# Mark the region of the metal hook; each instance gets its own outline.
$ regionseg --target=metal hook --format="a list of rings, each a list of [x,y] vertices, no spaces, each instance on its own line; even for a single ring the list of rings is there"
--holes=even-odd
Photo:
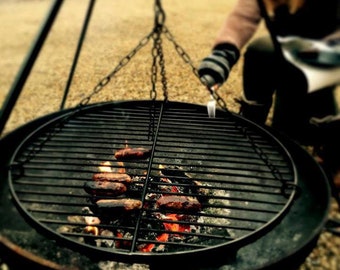
[[[166,16],[163,8],[161,4],[161,0],[155,0],[155,29],[161,29],[163,27],[165,20]]]

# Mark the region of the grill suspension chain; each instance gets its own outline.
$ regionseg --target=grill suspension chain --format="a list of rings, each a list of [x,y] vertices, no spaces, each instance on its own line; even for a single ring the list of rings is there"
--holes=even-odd
[[[148,140],[154,140],[155,130],[155,119],[156,115],[155,102],[157,97],[157,93],[156,88],[157,82],[158,68],[160,69],[159,73],[161,77],[161,81],[163,93],[164,102],[168,102],[167,80],[166,76],[164,55],[163,51],[162,40],[161,36],[163,29],[166,16],[161,4],[160,0],[156,0],[154,7],[155,17],[154,24],[154,28],[152,33],[153,45],[151,53],[152,55],[151,78],[151,84],[150,97],[152,101],[149,111],[150,119],[149,125]]]
[[[160,72],[163,93],[164,101],[168,101],[167,81],[165,67],[165,63],[162,42],[162,37],[161,37],[164,26],[165,18],[166,18],[165,13],[161,5],[161,0],[155,0],[155,21],[153,33],[152,37],[154,42],[152,50],[153,63],[152,64],[152,72],[151,77],[152,87],[150,96],[152,100],[156,100],[156,93],[157,71],[157,60],[160,69],[159,74]]]
[[[287,198],[291,195],[288,192],[289,189],[292,189],[297,192],[295,195],[296,197],[299,193],[299,188],[297,184],[293,183],[293,181],[285,181],[279,169],[271,162],[269,157],[268,156],[263,150],[255,141],[252,137],[247,128],[248,127],[243,127],[236,124],[236,126],[245,137],[252,146],[252,148],[269,169],[274,178],[280,182],[281,184],[280,191],[282,195],[283,196]]]
[[[126,56],[121,59],[116,67],[106,76],[100,80],[98,84],[94,87],[92,91],[88,96],[81,100],[79,104],[77,105],[78,107],[88,105],[92,97],[102,91],[105,86],[111,81],[112,77],[116,75],[123,67],[127,65],[130,61],[143,47],[147,45],[151,38],[152,38],[153,32],[151,32],[140,40],[137,46],[129,52]]]

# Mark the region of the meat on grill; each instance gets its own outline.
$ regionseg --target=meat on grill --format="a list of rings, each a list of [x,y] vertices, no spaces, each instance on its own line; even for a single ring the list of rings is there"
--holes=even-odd
[[[116,182],[102,181],[86,181],[84,185],[84,190],[89,194],[95,196],[117,196],[123,194],[127,191],[127,186],[123,183]]]
[[[196,212],[201,210],[201,205],[199,201],[195,198],[194,197],[186,196],[168,195],[170,196],[163,196],[158,199],[156,203],[159,209],[178,210],[189,212]]]
[[[131,178],[128,174],[122,173],[115,173],[106,172],[102,173],[95,173],[92,178],[95,181],[105,181],[114,182],[129,183],[133,180]]]
[[[126,198],[122,198],[120,199],[103,199],[99,200],[96,202],[96,206],[97,206],[99,211],[113,211],[118,210],[131,211],[141,209],[142,205],[142,201],[136,199]]]
[[[142,148],[144,147],[132,148],[127,147],[116,151],[114,155],[117,160],[130,160],[145,159],[149,157],[151,153],[151,151],[150,149]]]

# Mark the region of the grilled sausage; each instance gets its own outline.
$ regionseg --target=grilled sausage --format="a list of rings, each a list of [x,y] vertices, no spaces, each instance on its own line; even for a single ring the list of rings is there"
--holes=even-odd
[[[105,172],[103,173],[97,173],[93,175],[92,179],[95,181],[105,181],[114,182],[129,183],[133,180],[131,178],[128,174],[120,173],[113,173]]]
[[[142,148],[144,147],[140,147],[138,148],[124,148],[116,151],[114,157],[118,160],[128,160],[145,159],[149,157],[150,157],[151,151],[150,149]]]
[[[97,208],[98,206],[98,210],[105,211],[113,211],[118,210],[131,211],[141,209],[142,205],[142,203],[140,200],[127,198],[124,198],[120,199],[104,199],[98,200],[96,203]]]
[[[171,195],[167,196],[163,196],[158,199],[156,203],[159,209],[177,210],[193,212],[196,212],[201,210],[201,205],[199,201],[195,198],[194,197],[184,196]]]
[[[88,181],[84,183],[84,191],[91,195],[104,196],[117,196],[122,194],[126,192],[127,188],[125,184],[117,182],[101,181]]]

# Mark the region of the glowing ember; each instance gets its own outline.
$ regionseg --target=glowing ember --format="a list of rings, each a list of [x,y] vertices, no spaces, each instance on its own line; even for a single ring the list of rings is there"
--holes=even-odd
[[[87,226],[84,228],[84,232],[90,234],[94,234],[92,235],[98,236],[99,234],[99,229],[97,227],[93,226]]]
[[[105,161],[105,162],[100,163],[100,166],[98,168],[100,172],[113,172],[112,168],[111,167],[111,163],[109,161]]]
[[[119,238],[123,239],[121,240],[115,240],[115,248],[130,248],[131,246],[131,241],[125,240],[123,240],[124,236],[124,234],[122,232],[118,231],[116,233],[116,237]]]
[[[94,216],[93,217],[93,212],[91,211],[89,207],[86,207],[82,208],[82,213],[87,214],[89,214],[89,216],[84,216],[85,223],[90,226],[97,225],[101,223],[100,219],[98,217]]]
[[[176,223],[163,223],[166,230],[172,231],[175,232],[185,232],[190,230],[190,228],[191,227]],[[169,214],[165,216],[165,220],[166,219],[174,221],[178,221],[179,219],[177,214]]]
[[[188,225],[184,225],[177,223],[170,223],[164,222],[163,224],[166,231],[177,232],[189,232],[190,230],[190,226]],[[166,215],[162,215],[159,217],[163,220],[179,221],[179,215],[175,214],[168,214]],[[140,248],[141,253],[142,252],[152,252],[156,246],[156,244],[152,243],[144,245]],[[156,237],[156,240],[160,242],[168,242],[170,237],[170,233],[162,233]],[[164,248],[164,245],[159,245],[158,249],[156,250],[160,250]],[[180,235],[176,234],[174,234],[175,236],[180,237]]]
[[[124,166],[125,166],[123,162],[119,161],[117,163],[119,167],[117,171],[118,173],[125,174],[126,172],[126,170]]]
[[[108,173],[115,172],[123,174],[127,172],[126,171],[124,163],[121,161],[117,161],[117,170],[116,170],[112,168],[113,166],[111,162],[109,161],[103,161],[105,162],[101,162],[99,168],[98,166],[98,171],[104,173]]]
[[[193,194],[204,194],[200,191],[202,185],[198,184],[177,167],[167,167],[159,165],[160,173],[149,178],[150,187],[143,200],[140,198],[146,182],[147,171],[142,170],[136,173],[125,168],[124,161],[116,159],[116,165],[109,161],[101,162],[97,172],[92,175],[92,179],[85,182],[83,188],[86,193],[91,195],[92,206],[83,208],[83,223],[85,218],[86,227],[83,232],[92,236],[84,238],[87,243],[101,247],[109,247],[119,249],[131,249],[134,235],[129,227],[133,228],[141,209],[151,211],[146,215],[147,219],[142,221],[141,225],[154,229],[142,236],[143,238],[153,243],[137,243],[137,249],[141,252],[163,252],[172,248],[168,243],[172,242],[185,241],[191,231],[199,232],[199,227],[192,224],[198,222],[196,213],[201,212],[201,203]],[[143,152],[141,148],[129,148],[128,156],[136,151]],[[114,225],[115,228],[103,229],[107,225]],[[101,237],[95,240],[93,235]],[[118,152],[125,154],[126,147],[123,152]],[[192,196],[186,195],[190,192]],[[125,189],[120,189],[121,185]]]
[[[84,218],[87,225],[96,225],[100,224],[101,221],[100,220],[98,217],[86,216]]]

